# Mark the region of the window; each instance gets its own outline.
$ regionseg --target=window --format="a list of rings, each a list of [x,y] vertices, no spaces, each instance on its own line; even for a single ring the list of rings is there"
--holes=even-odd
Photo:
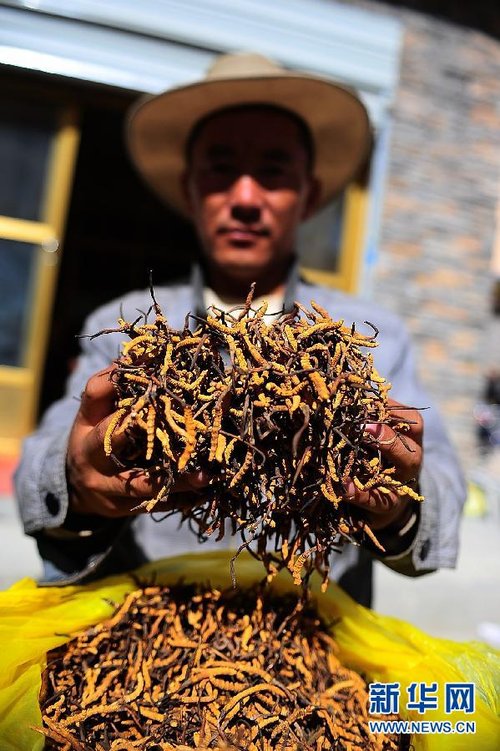
[[[78,139],[75,113],[45,104],[3,100],[0,108],[0,166],[2,177],[0,187],[0,453],[17,453],[20,439],[33,427],[35,410],[48,331],[63,229]]]
[[[309,281],[341,289],[347,292],[356,292],[360,273],[366,224],[367,188],[362,182],[350,184],[342,196],[302,226],[299,239],[299,254],[303,274]]]

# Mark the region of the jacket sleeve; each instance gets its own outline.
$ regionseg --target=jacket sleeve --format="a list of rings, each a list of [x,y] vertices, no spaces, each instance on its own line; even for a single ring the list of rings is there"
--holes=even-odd
[[[68,439],[79,404],[81,394],[89,378],[95,373],[108,366],[118,354],[121,335],[112,334],[94,339],[81,338],[81,353],[75,369],[69,379],[64,397],[52,405],[45,414],[36,432],[25,440],[19,465],[15,475],[15,487],[19,509],[25,532],[35,537],[43,561],[46,578],[63,578],[68,582],[75,577],[80,578],[87,572],[93,571],[110,552],[113,541],[122,534],[129,524],[121,520],[109,520],[99,517],[72,517],[69,507],[66,477],[66,459]],[[113,317],[106,314],[105,308],[88,317],[83,329],[85,333],[94,333],[113,323]]]
[[[447,435],[441,416],[419,381],[410,340],[404,328],[400,326],[397,336],[393,336],[390,345],[397,353],[390,371],[383,373],[392,384],[391,397],[406,405],[420,408],[424,423],[423,444],[423,462],[419,481],[420,491],[425,500],[421,503],[417,532],[408,550],[397,556],[377,556],[383,563],[397,572],[411,576],[417,576],[443,567],[452,568],[457,564],[459,528],[463,504],[466,497],[466,485],[455,451]],[[381,347],[386,346],[382,340]]]

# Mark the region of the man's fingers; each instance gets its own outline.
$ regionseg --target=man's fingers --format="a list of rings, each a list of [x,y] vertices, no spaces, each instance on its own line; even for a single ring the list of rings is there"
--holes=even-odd
[[[91,469],[87,469],[86,482],[86,489],[92,493],[115,500],[131,501],[131,508],[141,501],[151,499],[158,495],[164,486],[164,481],[160,474],[152,470],[137,468],[123,468],[111,457],[104,457],[101,462],[95,461]],[[209,484],[210,476],[204,472],[183,474],[169,490],[168,497],[180,495],[191,496],[193,499],[203,494],[203,489]]]
[[[181,475],[177,480],[171,491],[173,493],[189,492],[192,493],[201,493],[208,485],[212,476],[212,475],[203,470],[196,472],[188,472]]]
[[[106,517],[123,517],[146,510],[136,508],[146,501],[153,500],[162,490],[163,482],[158,472],[151,470],[125,468],[121,461],[130,442],[130,436],[117,425],[109,430],[116,416],[116,391],[112,381],[113,365],[90,377],[82,396],[80,408],[70,436],[67,460],[68,480],[70,484],[72,508],[80,514],[96,513]],[[169,494],[155,506],[155,510],[188,509],[202,502],[203,490],[210,482],[211,476],[203,471],[182,474],[169,490]]]
[[[109,493],[118,496],[130,496],[136,499],[150,499],[158,495],[164,485],[160,476],[154,471],[131,469],[122,471],[110,479]],[[209,483],[210,476],[203,472],[187,473],[176,480],[165,499],[170,498],[174,504],[180,503],[180,495],[194,500],[203,495],[203,491]]]
[[[383,493],[379,489],[375,488],[368,491],[362,491],[357,488],[352,481],[348,481],[346,491],[346,500],[353,505],[361,509],[372,530],[382,529],[393,522],[404,513],[409,503],[412,503],[411,499],[401,496],[394,491]]]
[[[366,424],[364,432],[369,442],[373,442],[383,455],[388,457],[392,457],[394,461],[401,460],[405,462],[407,458],[408,454],[415,452],[419,444],[411,434],[400,430],[396,431],[391,427],[387,425],[373,424]]]
[[[366,424],[364,434],[365,443],[373,445],[381,455],[383,467],[395,467],[395,473],[390,477],[403,485],[419,476],[422,460],[423,421],[418,410],[405,407],[391,400],[389,404],[391,408],[392,426],[385,424]],[[364,511],[373,529],[382,528],[400,516],[410,501],[406,496],[402,496],[389,486],[383,490],[376,487],[364,490],[357,486],[353,480],[349,480],[345,489],[346,500]]]
[[[123,466],[120,460],[120,452],[126,445],[129,439],[124,435],[113,434],[110,440],[111,454],[106,454],[105,443],[105,436],[110,423],[113,419],[114,413],[108,415],[93,427],[83,424],[81,420],[76,421],[70,441],[70,449],[73,444],[82,446],[86,460],[92,468],[107,476],[116,475]],[[70,451],[68,458],[71,464]]]
[[[398,473],[398,478],[405,481],[417,476],[421,467],[422,455],[423,421],[417,409],[391,409],[391,413],[396,430],[387,424],[366,424],[365,429],[365,436],[367,443],[372,442],[380,452],[386,466],[395,466]],[[396,426],[399,421],[400,427]],[[390,402],[395,405],[398,403]]]
[[[380,513],[384,514],[390,511],[398,505],[400,499],[396,492],[383,493],[377,489],[371,489],[367,491],[363,491],[356,487],[352,481],[348,481],[346,488],[346,501],[365,510],[376,514]]]
[[[115,420],[116,410],[105,416],[95,427],[92,432],[92,440],[94,441],[96,450],[107,457],[107,465],[112,458],[115,471],[117,466],[120,466],[120,456],[126,453],[127,448],[130,448],[131,440],[130,436],[125,429],[120,432],[120,423],[116,424],[106,440],[106,435],[111,422]]]
[[[145,501],[150,501],[157,497],[162,488],[162,483],[159,479],[144,472],[136,470],[128,470],[117,475],[108,477],[95,473],[94,478],[88,478],[88,486],[82,491],[74,490],[73,495],[72,508],[79,513],[95,513],[110,518],[118,518],[147,512]],[[158,501],[152,510],[164,512],[174,510],[188,510],[204,502],[205,498],[201,492],[191,489],[172,492]]]
[[[115,410],[116,391],[111,379],[111,376],[114,370],[114,366],[111,366],[97,373],[89,379],[81,396],[81,403],[78,418],[91,426],[96,425]]]

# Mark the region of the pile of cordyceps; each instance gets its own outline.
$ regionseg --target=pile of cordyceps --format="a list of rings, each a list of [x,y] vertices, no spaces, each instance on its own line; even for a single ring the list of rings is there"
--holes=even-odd
[[[370,337],[331,319],[327,312],[313,302],[309,311],[296,302],[294,309],[266,321],[266,304],[253,311],[250,294],[247,304],[228,313],[212,308],[205,320],[197,320],[196,329],[171,330],[156,301],[153,306],[155,321],[120,322],[117,330],[129,336],[113,375],[117,393],[117,410],[105,436],[105,453],[113,455],[119,434],[129,438],[117,458],[127,466],[147,470],[162,484],[160,493],[142,506],[150,512],[169,492],[181,473],[206,470],[212,478],[202,501],[186,514],[201,539],[216,532],[222,538],[227,520],[231,520],[233,533],[240,531],[245,543],[265,564],[270,575],[285,564],[299,584],[304,571],[319,570],[326,579],[330,555],[342,540],[360,541],[365,534],[377,540],[360,514],[342,499],[349,481],[361,490],[370,488],[418,497],[412,489],[393,478],[394,468],[384,466],[376,442],[362,441],[366,423],[385,423],[402,433],[409,424],[392,417],[386,394],[391,386],[377,373],[369,350],[376,345],[376,330]]]
[[[287,596],[275,597],[252,590],[243,593],[197,590],[193,587],[147,587],[131,593],[113,617],[50,653],[43,679],[41,706],[46,749],[61,751],[191,751],[195,749],[243,749],[247,751],[392,751],[408,748],[408,737],[369,733],[367,685],[358,674],[342,666],[336,656],[336,645],[312,608],[301,598]]]

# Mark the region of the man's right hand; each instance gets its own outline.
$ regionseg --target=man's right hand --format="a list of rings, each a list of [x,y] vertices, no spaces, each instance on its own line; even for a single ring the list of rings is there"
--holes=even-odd
[[[138,514],[133,509],[146,500],[154,498],[161,488],[158,482],[152,480],[147,472],[120,468],[112,457],[106,456],[104,449],[104,436],[115,411],[116,391],[111,379],[114,367],[112,366],[96,374],[89,379],[81,398],[81,404],[70,433],[66,463],[70,506],[73,512],[81,514],[94,514],[110,518],[123,517]],[[183,474],[175,484],[166,500],[159,503],[155,510],[168,510],[196,505],[200,498],[200,491],[209,483],[209,477],[205,472]],[[126,435],[113,442],[114,448],[119,448],[119,441],[126,441]]]

